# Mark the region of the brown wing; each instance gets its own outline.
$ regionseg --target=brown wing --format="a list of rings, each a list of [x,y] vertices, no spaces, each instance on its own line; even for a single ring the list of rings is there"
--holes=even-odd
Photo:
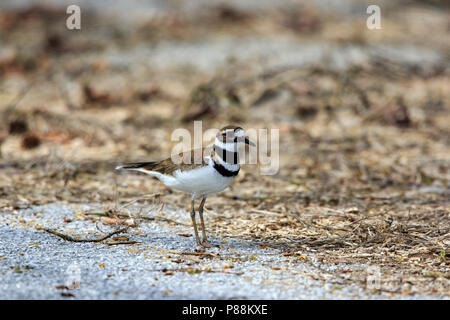
[[[180,153],[175,157],[171,157],[160,161],[148,162],[143,162],[129,163],[119,167],[122,169],[142,169],[150,171],[155,171],[164,174],[171,174],[175,171],[179,169],[182,171],[191,170],[206,164],[205,160],[203,156],[206,150],[208,156],[213,151],[211,147],[201,148],[201,153],[196,149],[191,150],[184,153]]]

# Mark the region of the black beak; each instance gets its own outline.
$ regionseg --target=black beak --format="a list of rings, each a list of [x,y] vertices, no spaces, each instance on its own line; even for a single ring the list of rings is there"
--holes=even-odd
[[[255,148],[256,144],[251,141],[250,141],[248,137],[245,137],[244,143],[250,145],[250,146],[254,146]]]

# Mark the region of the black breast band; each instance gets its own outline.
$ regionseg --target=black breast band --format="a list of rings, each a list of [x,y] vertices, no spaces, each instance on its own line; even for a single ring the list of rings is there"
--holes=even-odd
[[[239,172],[240,168],[239,169],[235,171],[231,171],[227,169],[222,165],[214,161],[212,162],[214,162],[214,166],[213,166],[216,171],[220,174],[225,177],[230,177],[237,176]]]

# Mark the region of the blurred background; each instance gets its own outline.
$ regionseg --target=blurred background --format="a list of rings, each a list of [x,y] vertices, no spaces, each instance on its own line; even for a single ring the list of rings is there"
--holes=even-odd
[[[448,1],[364,1],[342,0],[158,1],[1,0],[0,10],[0,209],[13,210],[53,201],[84,202],[103,202],[124,201],[140,194],[159,192],[170,205],[186,206],[188,196],[171,192],[153,180],[139,175],[119,175],[112,169],[117,162],[161,159],[167,157],[175,143],[169,140],[175,128],[193,129],[193,120],[202,120],[204,129],[236,124],[246,128],[276,128],[280,130],[280,170],[275,176],[259,176],[258,166],[245,166],[233,187],[207,201],[218,212],[230,211],[245,215],[248,208],[295,215],[307,222],[314,208],[346,211],[351,216],[376,214],[377,218],[367,220],[369,231],[349,233],[348,242],[379,244],[374,250],[381,250],[389,237],[400,235],[385,248],[402,243],[405,251],[412,240],[401,238],[401,229],[389,229],[385,222],[393,218],[400,226],[410,218],[420,225],[436,226],[435,230],[423,229],[423,234],[440,236],[443,230],[448,232],[450,163],[450,79],[449,75],[450,25]],[[265,217],[264,221],[254,218],[255,227],[264,223],[265,232],[246,231],[217,220],[216,231],[238,232],[241,237],[279,238],[286,233],[292,238],[304,235],[305,225],[294,219],[281,220]],[[68,30],[66,7],[72,3],[81,7],[81,30]],[[371,3],[381,7],[381,29],[368,30],[366,9]],[[434,259],[446,243],[426,243]],[[315,217],[323,225],[337,225],[332,215]]]
[[[447,1],[252,1],[8,1],[1,2],[0,23],[0,158],[4,168],[47,164],[46,169],[59,177],[65,171],[74,176],[84,170],[100,170],[103,163],[127,160],[160,159],[168,156],[175,142],[170,142],[170,135],[175,128],[193,129],[193,120],[202,120],[204,129],[235,123],[247,128],[280,128],[281,167],[276,179],[294,182],[290,190],[304,193],[313,179],[326,183],[325,190],[335,184],[342,191],[342,180],[374,181],[384,186],[418,187],[432,185],[432,190],[447,191],[449,150],[449,90],[448,63],[450,44],[448,33],[450,26]],[[81,30],[68,30],[66,9],[73,3],[81,8]],[[381,10],[381,29],[369,30],[365,24],[369,16],[366,11],[369,4],[378,4]],[[248,167],[250,173],[258,173],[258,168]]]

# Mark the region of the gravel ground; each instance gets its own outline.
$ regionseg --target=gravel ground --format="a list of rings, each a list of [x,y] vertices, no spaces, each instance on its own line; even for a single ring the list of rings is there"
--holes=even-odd
[[[311,261],[309,252],[297,253],[297,257],[283,256],[281,250],[265,247],[255,242],[219,238],[215,235],[210,235],[210,242],[221,247],[206,250],[211,255],[197,255],[193,247],[194,239],[186,236],[192,231],[190,226],[171,225],[163,221],[144,221],[124,235],[138,244],[107,245],[112,239],[99,243],[80,243],[67,241],[35,227],[40,226],[55,229],[61,232],[82,237],[98,237],[99,229],[107,233],[114,229],[86,218],[81,213],[86,210],[99,210],[99,205],[69,205],[61,203],[35,207],[16,212],[0,214],[0,274],[2,280],[0,284],[0,299],[375,299],[392,298],[387,295],[372,294],[359,285],[341,286],[338,279],[332,276],[335,271],[366,268],[364,265],[343,265],[325,266]],[[189,216],[187,212],[165,209],[164,216],[182,223],[188,223]],[[396,294],[395,298],[413,298]],[[71,284],[79,282],[76,288],[71,289]],[[414,299],[429,297],[414,295]]]

